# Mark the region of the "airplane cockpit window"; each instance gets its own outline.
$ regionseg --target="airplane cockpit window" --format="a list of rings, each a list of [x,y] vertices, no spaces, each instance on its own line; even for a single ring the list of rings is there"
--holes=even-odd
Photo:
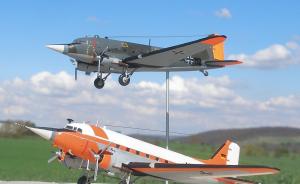
[[[64,128],[70,130],[74,130],[74,131],[82,133],[82,129],[78,127],[74,126],[73,126],[68,125]]]
[[[86,43],[86,40],[75,40],[71,43],[74,44],[81,44]]]
[[[70,126],[68,125],[64,128],[71,130],[73,130],[73,126]]]

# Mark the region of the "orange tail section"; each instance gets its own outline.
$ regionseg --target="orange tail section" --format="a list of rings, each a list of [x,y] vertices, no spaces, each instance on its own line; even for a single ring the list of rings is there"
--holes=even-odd
[[[221,42],[215,45],[213,45],[213,50],[212,48],[214,59],[217,60],[224,60],[224,42],[225,41]]]
[[[206,164],[219,165],[238,165],[239,159],[240,147],[235,143],[228,140],[215,152],[215,153],[211,158],[207,160],[203,160],[203,162]]]
[[[202,43],[207,44],[212,46],[212,51],[214,59],[215,60],[224,60],[224,44],[226,37],[227,36],[217,36],[213,34],[213,35],[210,36],[211,38],[201,42]]]

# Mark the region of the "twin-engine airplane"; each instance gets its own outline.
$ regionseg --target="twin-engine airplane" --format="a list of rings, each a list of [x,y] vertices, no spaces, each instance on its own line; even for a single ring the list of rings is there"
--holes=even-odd
[[[278,173],[279,169],[264,166],[242,165],[238,165],[239,159],[240,147],[235,143],[227,140],[211,158],[207,160],[202,160],[194,158],[141,141],[105,128],[87,124],[69,122],[66,127],[61,129],[42,127],[26,127],[35,133],[52,142],[54,147],[59,148],[55,156],[49,159],[49,163],[57,159],[68,168],[79,169],[83,169],[84,173],[78,180],[77,184],[89,184],[93,179],[96,181],[98,172],[102,170],[111,175],[119,176],[121,180],[119,184],[132,184],[134,177],[150,176],[162,180],[168,180],[181,183],[202,184],[206,183],[213,184],[254,184],[254,182],[236,178],[242,176],[248,176],[272,174]]]
[[[79,38],[68,44],[54,44],[45,46],[56,51],[64,54],[72,58],[71,61],[75,66],[75,81],[77,78],[77,70],[84,71],[87,75],[92,72],[96,72],[97,76],[94,82],[95,87],[99,89],[103,88],[107,77],[112,73],[116,73],[120,74],[119,79],[119,83],[123,86],[129,85],[130,78],[134,72],[158,71],[201,71],[206,77],[208,74],[207,70],[224,67],[228,65],[240,64],[240,61],[230,60],[224,60],[224,42],[227,36],[214,34],[207,37],[193,41],[165,48],[161,48],[152,46],[109,39],[110,38],[100,38],[99,36]],[[106,75],[101,75],[106,72]]]

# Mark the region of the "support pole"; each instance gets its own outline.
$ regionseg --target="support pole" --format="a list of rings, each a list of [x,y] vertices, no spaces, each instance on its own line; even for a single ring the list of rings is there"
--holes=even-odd
[[[166,71],[166,149],[169,149],[169,71]],[[168,184],[168,182],[166,179],[165,184]]]
[[[167,71],[166,74],[166,149],[169,149],[169,71]]]

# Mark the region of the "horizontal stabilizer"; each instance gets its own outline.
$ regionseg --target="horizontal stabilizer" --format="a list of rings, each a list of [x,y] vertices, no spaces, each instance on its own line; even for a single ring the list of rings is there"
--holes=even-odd
[[[206,61],[205,64],[210,67],[224,67],[230,65],[234,65],[243,63],[241,61],[233,60],[216,60],[214,61]]]

